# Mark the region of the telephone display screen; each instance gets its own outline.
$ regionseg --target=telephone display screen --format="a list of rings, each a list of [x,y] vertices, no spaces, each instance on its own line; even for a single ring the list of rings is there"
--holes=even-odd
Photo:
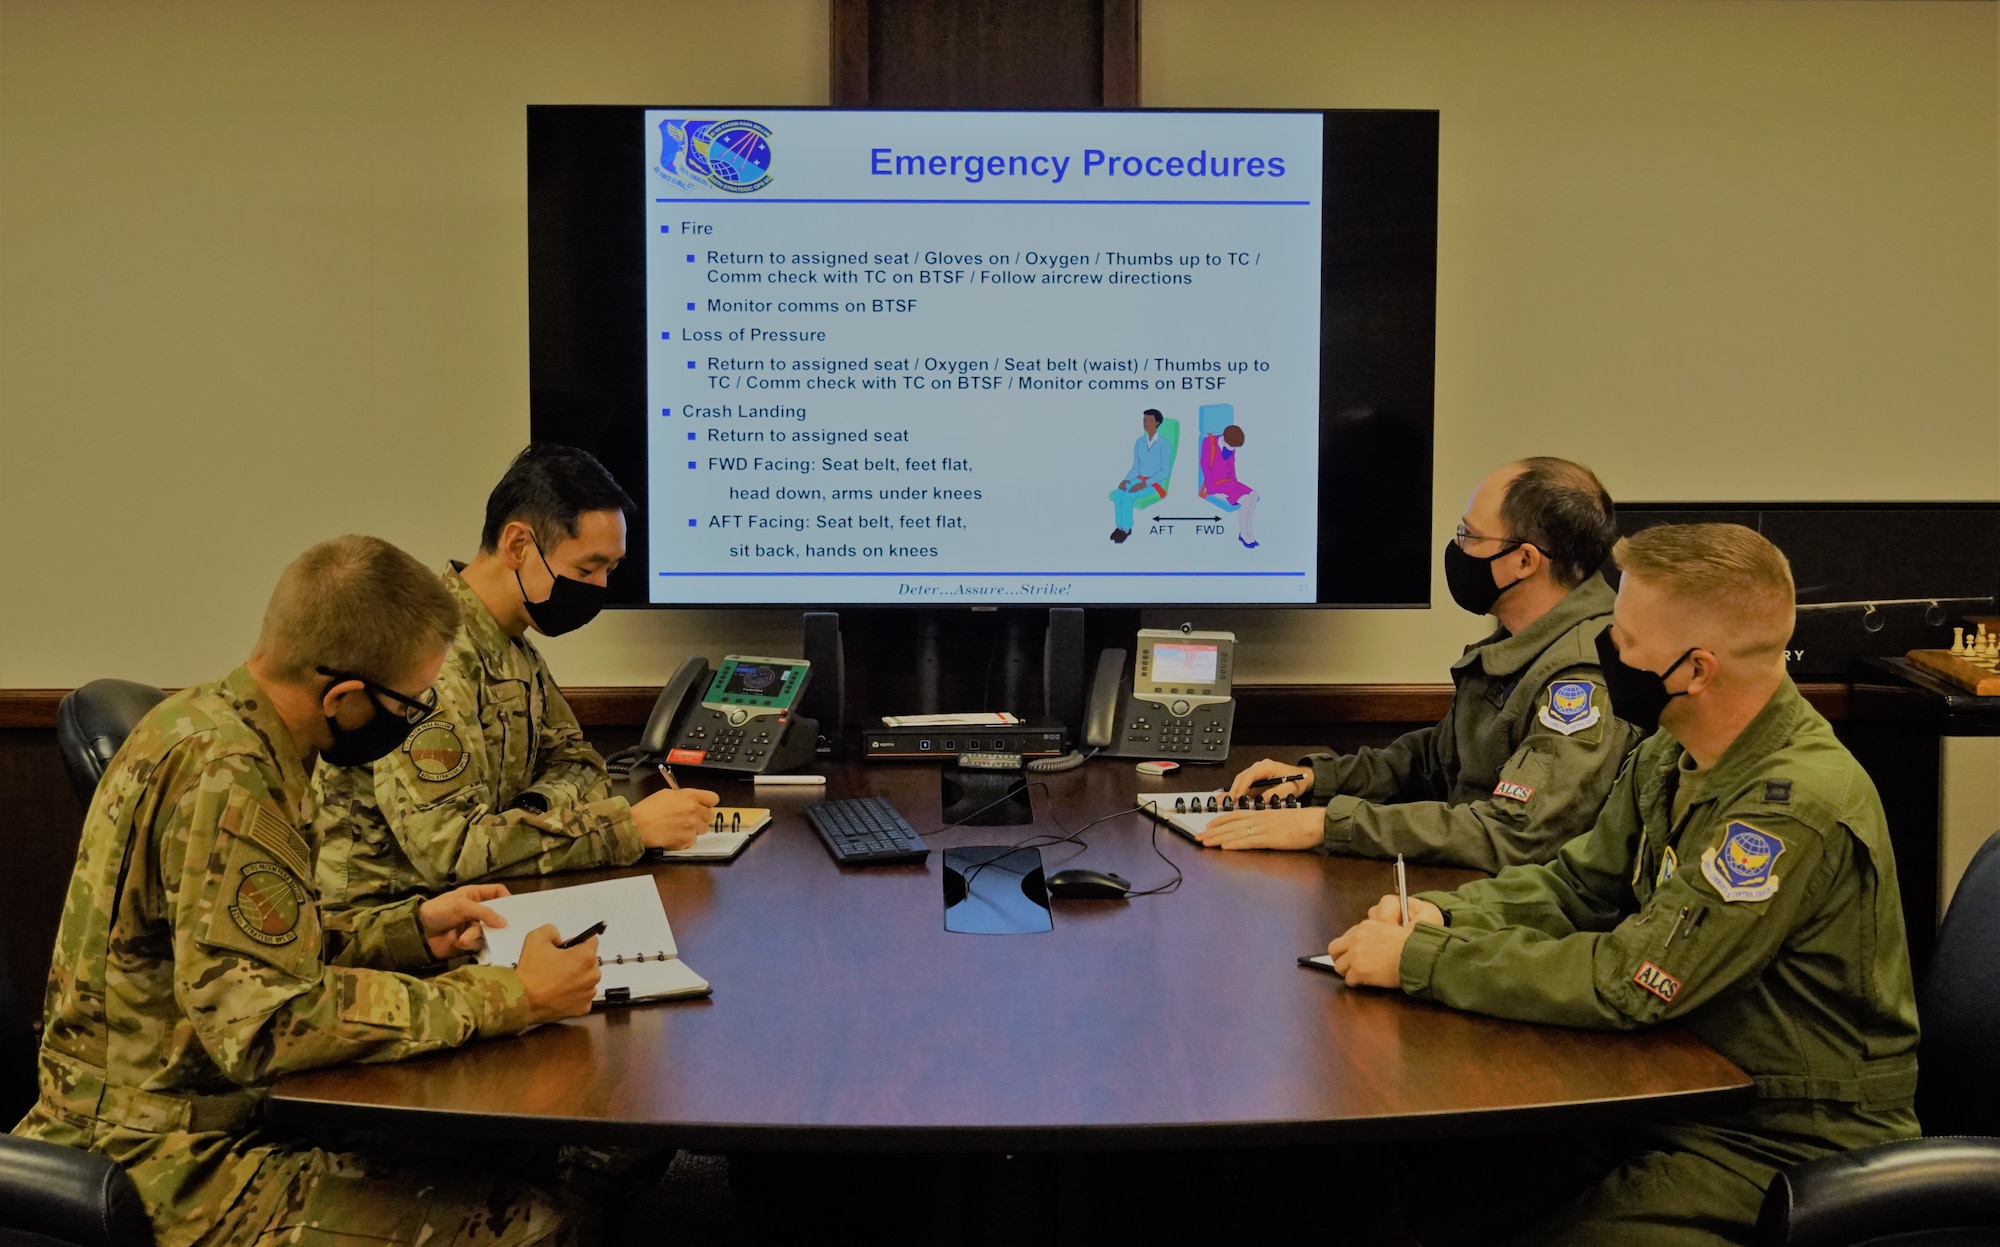
[[[789,707],[802,690],[808,668],[807,664],[726,658],[719,667],[704,699],[710,706],[738,706],[781,709]]]
[[[1156,685],[1206,685],[1215,683],[1218,669],[1218,646],[1213,644],[1159,643],[1154,646],[1151,667],[1151,680]]]

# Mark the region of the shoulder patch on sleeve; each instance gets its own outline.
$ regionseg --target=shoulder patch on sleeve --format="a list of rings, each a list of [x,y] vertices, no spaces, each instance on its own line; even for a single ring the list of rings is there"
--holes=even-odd
[[[1592,682],[1580,680],[1563,680],[1552,683],[1548,688],[1546,698],[1536,717],[1542,725],[1567,736],[1595,725],[1601,720],[1601,709],[1595,697],[1596,689]]]
[[[448,720],[435,720],[420,726],[410,734],[402,748],[419,780],[432,783],[443,783],[456,777],[466,769],[470,758],[457,733],[455,725]]]
[[[1497,797],[1505,797],[1524,804],[1530,801],[1534,793],[1532,786],[1509,780],[1500,780],[1495,788],[1493,795]]]
[[[1681,982],[1661,969],[1649,960],[1641,964],[1632,981],[1664,1002],[1671,1003],[1681,988]]]
[[[1702,856],[1702,874],[1726,901],[1764,901],[1774,894],[1781,884],[1774,868],[1787,847],[1780,838],[1744,822],[1731,821],[1721,843],[1705,850]]]
[[[305,890],[282,868],[272,862],[252,862],[240,868],[227,907],[229,916],[243,933],[261,945],[277,946],[295,942],[306,899]]]

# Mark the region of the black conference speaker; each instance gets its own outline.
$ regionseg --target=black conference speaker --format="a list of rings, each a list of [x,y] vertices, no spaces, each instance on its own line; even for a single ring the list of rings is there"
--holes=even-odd
[[[845,667],[839,616],[836,612],[804,611],[804,657],[811,665],[811,679],[799,708],[800,716],[818,721],[817,752],[822,755],[835,753],[844,735]]]
[[[1044,714],[1068,727],[1073,740],[1081,740],[1086,689],[1085,614],[1083,608],[1059,608],[1050,609],[1045,642],[1043,674],[1044,694]]]

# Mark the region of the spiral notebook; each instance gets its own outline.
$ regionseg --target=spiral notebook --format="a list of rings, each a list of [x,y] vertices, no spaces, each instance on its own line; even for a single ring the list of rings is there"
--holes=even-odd
[[[727,862],[739,855],[754,836],[772,822],[772,810],[760,807],[716,807],[711,828],[699,834],[692,846],[681,850],[648,849],[642,857],[642,862],[686,861]]]
[[[671,927],[651,875],[642,875],[497,898],[485,903],[509,922],[505,928],[487,927],[487,945],[478,958],[481,964],[516,966],[526,934],[548,923],[556,926],[560,939],[568,939],[600,920],[607,924],[597,943],[602,975],[594,1005],[619,1005],[710,994],[712,985],[680,960]]]

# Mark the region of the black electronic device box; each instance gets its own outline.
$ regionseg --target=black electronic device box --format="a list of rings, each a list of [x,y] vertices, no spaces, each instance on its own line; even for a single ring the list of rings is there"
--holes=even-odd
[[[712,672],[706,659],[696,655],[685,660],[663,688],[643,732],[633,760],[663,761],[669,765],[752,774],[776,773],[806,765],[815,759],[818,723],[795,712],[811,677],[811,664],[801,659],[727,655]]]
[[[1018,755],[1025,759],[1057,757],[1067,750],[1067,734],[1063,724],[1046,718],[1037,718],[1009,725],[951,726],[936,725],[893,727],[878,724],[865,729],[862,734],[864,758],[883,761],[903,760],[910,761],[953,760],[963,753],[1001,753]]]
[[[1126,651],[1109,648],[1100,654],[1086,709],[1085,747],[1110,756],[1220,764],[1228,757],[1235,705],[1232,694],[1233,633],[1146,629],[1137,633],[1137,654],[1128,672]]]

